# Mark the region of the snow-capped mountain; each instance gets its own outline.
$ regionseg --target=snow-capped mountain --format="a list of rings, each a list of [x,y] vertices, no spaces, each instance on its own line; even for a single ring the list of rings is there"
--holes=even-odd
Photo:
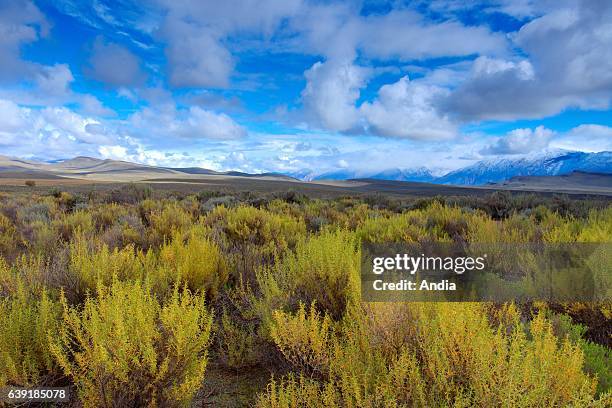
[[[346,169],[341,169],[317,174],[308,170],[304,170],[299,172],[291,173],[291,176],[309,181],[314,180],[335,180],[360,179],[364,178],[386,180],[407,181],[430,182],[436,178],[427,168],[421,167],[422,168],[408,169],[393,168],[382,171],[369,171]]]
[[[505,181],[517,176],[549,176],[569,174],[575,171],[612,174],[612,152],[589,153],[583,152],[555,151],[539,155],[530,155],[517,158],[502,158],[480,161],[472,165],[449,173],[435,180],[435,183],[461,185],[480,185]]]
[[[518,157],[505,157],[480,161],[472,165],[438,176],[425,167],[409,169],[392,168],[387,170],[366,172],[362,170],[342,169],[321,173],[306,169],[290,174],[290,176],[307,181],[328,179],[339,180],[366,178],[386,180],[426,182],[441,184],[468,185],[480,185],[505,181],[518,176],[549,176],[570,174],[575,171],[612,174],[612,152],[591,153],[561,150],[557,150],[544,153],[527,155]]]

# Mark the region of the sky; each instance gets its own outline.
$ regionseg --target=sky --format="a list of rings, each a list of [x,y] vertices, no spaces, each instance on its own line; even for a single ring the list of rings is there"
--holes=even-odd
[[[50,161],[83,155],[163,166],[312,175],[344,169],[364,173],[394,168],[411,169],[426,168],[438,175],[480,160],[538,154],[557,149],[597,152],[612,149],[612,2],[608,0],[417,0],[413,1],[199,0],[0,0],[0,155]]]

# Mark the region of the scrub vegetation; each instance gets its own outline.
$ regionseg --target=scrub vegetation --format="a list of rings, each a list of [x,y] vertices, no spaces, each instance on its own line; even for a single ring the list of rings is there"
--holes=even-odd
[[[359,273],[361,242],[459,242],[463,243],[612,242],[612,207],[605,202],[576,201],[565,197],[515,196],[502,192],[479,198],[428,198],[397,200],[377,196],[320,200],[293,193],[270,197],[249,195],[229,197],[207,192],[195,195],[155,194],[136,186],[122,191],[85,194],[25,192],[0,195],[0,386],[71,386],[76,399],[69,404],[88,407],[186,406],[329,407],[608,407],[612,405],[612,306],[608,303],[589,304],[395,303],[369,303],[361,301]],[[247,380],[255,377],[263,379],[263,384]]]

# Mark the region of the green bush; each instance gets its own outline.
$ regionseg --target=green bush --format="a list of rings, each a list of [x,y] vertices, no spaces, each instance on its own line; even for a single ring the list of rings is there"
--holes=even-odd
[[[342,318],[348,308],[358,302],[360,295],[360,249],[357,241],[353,233],[343,231],[327,232],[299,241],[296,246],[295,253],[291,252],[271,269],[265,270],[259,275],[259,284],[264,296],[264,300],[273,308],[280,307],[287,307],[295,311],[300,304],[315,304],[317,308],[337,320]]]
[[[54,379],[58,378],[58,366],[50,351],[49,338],[58,334],[61,309],[58,304],[52,301],[45,292],[40,293],[40,298],[33,298],[21,284],[12,296],[0,300],[0,387],[8,385],[27,387],[46,385],[52,385]]]
[[[186,240],[180,233],[175,233],[170,241],[162,246],[159,257],[160,261],[159,267],[161,274],[165,274],[170,284],[178,283],[185,284],[193,291],[205,291],[211,298],[215,297],[228,278],[228,267],[225,258],[216,244],[209,239],[197,233],[192,231]]]
[[[64,312],[60,335],[52,340],[51,350],[65,374],[74,381],[83,404],[87,407],[112,406],[187,406],[199,388],[205,373],[212,318],[205,305],[203,295],[193,295],[187,290],[175,289],[171,297],[163,302],[158,301],[147,286],[140,283],[123,283],[116,281],[109,287],[99,286],[96,298],[88,297],[83,306],[72,307],[62,298]]]

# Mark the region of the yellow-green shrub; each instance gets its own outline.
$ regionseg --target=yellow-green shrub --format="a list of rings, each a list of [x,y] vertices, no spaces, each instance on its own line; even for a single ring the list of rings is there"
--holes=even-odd
[[[161,248],[159,258],[159,268],[169,279],[170,284],[177,282],[185,283],[193,291],[203,291],[211,297],[216,296],[219,290],[225,283],[228,277],[228,270],[227,263],[218,246],[209,239],[196,232],[192,231],[186,240],[178,233],[174,234],[171,241],[167,243]]]
[[[99,282],[108,286],[114,279],[125,281],[130,280],[143,280],[147,270],[152,270],[155,265],[155,259],[152,253],[145,253],[135,250],[132,245],[121,249],[116,248],[112,250],[105,245],[96,248],[95,244],[88,241],[83,235],[79,234],[71,242],[69,246],[69,271],[75,282],[72,290],[81,298],[87,291],[94,292]]]
[[[218,342],[220,356],[224,364],[233,369],[238,369],[255,365],[260,357],[259,349],[260,345],[258,339],[254,326],[245,321],[233,321],[228,313],[224,311],[215,334]]]
[[[332,353],[328,360],[329,366],[318,370],[329,374],[319,383],[290,380],[271,384],[266,395],[260,398],[258,406],[307,406],[299,403],[301,395],[312,395],[321,406],[345,406],[364,407],[387,406],[505,406],[510,402],[515,407],[560,406],[605,406],[611,396],[604,394],[597,402],[593,398],[596,380],[583,373],[583,354],[579,346],[554,336],[550,322],[540,314],[526,327],[521,323],[517,308],[505,308],[497,320],[505,323],[496,328],[490,324],[486,304],[415,304],[408,306],[406,324],[408,328],[382,321],[389,316],[380,310],[368,313],[370,322],[360,322],[359,315],[353,313],[343,321],[343,328],[331,334]],[[308,333],[323,323],[320,316],[290,318],[277,312],[275,316],[285,329],[284,341],[276,343],[281,351],[294,348],[307,357],[318,349],[318,343],[302,341],[308,336],[293,335],[289,333]],[[386,327],[389,338],[403,339],[403,347],[398,350],[388,346],[384,338],[374,341],[373,331]],[[299,329],[291,325],[299,321],[303,327]],[[398,311],[398,307],[391,307],[391,311]],[[323,400],[322,394],[328,396],[328,400]]]
[[[308,408],[339,407],[343,405],[337,390],[330,384],[322,385],[316,381],[306,378],[301,375],[296,379],[295,375],[290,375],[280,381],[272,380],[268,385],[265,393],[259,395],[256,405],[257,408]]]
[[[322,375],[327,371],[332,350],[332,320],[327,316],[321,317],[312,304],[307,314],[302,303],[295,315],[276,310],[273,314],[274,321],[270,330],[270,335],[278,348],[288,362],[295,368],[309,375]]]
[[[82,307],[70,307],[63,297],[63,322],[59,336],[53,338],[51,349],[63,371],[75,382],[82,403],[87,407],[110,406],[187,406],[200,386],[205,373],[212,318],[205,305],[203,295],[192,295],[187,289],[180,291],[176,288],[171,297],[162,303],[153,295],[149,287],[140,283],[123,283],[116,281],[110,287],[98,286],[97,298],[89,297]]]
[[[51,300],[44,291],[40,294],[40,298],[35,298],[26,292],[26,288],[20,286],[12,296],[7,298],[0,298],[0,387],[8,385],[25,386],[31,386],[47,384],[58,371],[58,367],[50,351],[49,342],[49,335],[53,336],[58,332],[60,311],[59,305]]]
[[[291,252],[287,254],[285,258],[270,270],[264,271],[259,275],[258,279],[264,298],[272,308],[285,307],[296,309],[300,303],[311,304],[315,301],[316,307],[328,314],[335,319],[340,319],[351,304],[356,304],[360,296],[360,249],[354,234],[346,231],[331,231],[299,241],[296,246],[295,253]],[[283,299],[274,299],[275,295],[280,295]]]
[[[128,214],[127,207],[119,205],[115,203],[109,204],[104,204],[99,207],[95,208],[92,212],[92,216],[95,227],[99,230],[104,230],[108,228],[115,223],[119,219],[124,216]]]
[[[61,239],[68,241],[78,232],[81,233],[88,234],[94,231],[94,224],[92,214],[84,210],[80,210],[72,213],[66,214],[62,217],[53,221],[52,225]]]
[[[166,240],[171,238],[173,233],[177,231],[182,232],[188,229],[193,220],[191,214],[186,211],[177,204],[172,202],[171,204],[164,206],[161,211],[157,210],[149,214],[148,219],[151,227],[152,239],[161,241]]]
[[[305,225],[303,221],[287,215],[277,214],[253,207],[241,206],[229,210],[222,206],[218,206],[207,215],[205,221],[206,225],[216,225],[223,230],[232,244],[249,244],[262,247],[268,254],[273,255],[292,247],[299,239],[305,235]]]
[[[577,235],[577,242],[584,242],[607,243],[612,242],[612,206],[611,206],[601,210],[592,210],[589,215],[586,225],[583,226]]]
[[[0,255],[9,256],[15,256],[15,251],[19,242],[18,233],[15,227],[9,218],[1,214],[0,215]]]

